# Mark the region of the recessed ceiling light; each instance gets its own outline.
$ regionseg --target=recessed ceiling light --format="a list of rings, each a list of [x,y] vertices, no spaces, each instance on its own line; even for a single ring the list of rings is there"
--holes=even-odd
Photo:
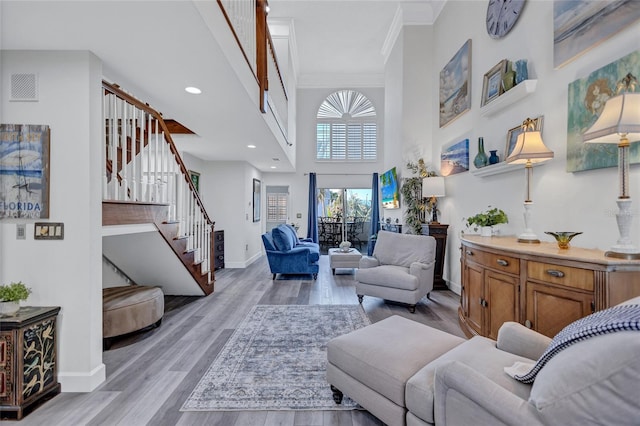
[[[270,166],[271,169],[275,169],[278,167],[274,166]]]
[[[191,94],[201,94],[202,92],[199,88],[190,86],[185,88],[185,91]]]
[[[246,146],[248,147],[246,148],[255,149],[256,147],[256,145],[250,144]]]

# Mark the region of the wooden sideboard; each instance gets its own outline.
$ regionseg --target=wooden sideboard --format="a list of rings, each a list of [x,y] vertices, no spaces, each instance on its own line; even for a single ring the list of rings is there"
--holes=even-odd
[[[58,367],[57,354],[56,317],[61,307],[22,307],[14,316],[0,317],[0,417],[7,418],[20,419],[39,404],[60,392],[60,385],[57,380],[57,371]]]
[[[593,312],[607,308],[630,298],[640,295],[640,261],[616,259],[604,257],[604,251],[574,247],[564,250],[559,249],[556,243],[525,244],[517,242],[516,237],[482,237],[473,235],[461,237],[461,273],[462,283],[461,304],[457,312],[462,330],[467,336],[480,335],[496,339],[499,327],[506,321],[516,321],[545,335],[552,337],[568,324]]]

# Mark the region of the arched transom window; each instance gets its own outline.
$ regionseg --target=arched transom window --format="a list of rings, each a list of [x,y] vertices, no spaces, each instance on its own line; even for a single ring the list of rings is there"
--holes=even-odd
[[[375,108],[369,99],[361,93],[353,90],[341,90],[333,93],[326,98],[318,109],[317,118],[317,160],[326,161],[375,161],[377,156],[377,129]]]

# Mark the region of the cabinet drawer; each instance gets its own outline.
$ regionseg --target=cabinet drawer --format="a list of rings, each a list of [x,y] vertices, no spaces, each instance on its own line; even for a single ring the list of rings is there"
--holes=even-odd
[[[468,247],[463,247],[463,255],[467,261],[474,262],[486,267],[512,274],[519,274],[520,269],[519,266],[519,259],[505,255],[486,252]]]
[[[545,263],[539,262],[528,262],[528,278],[550,283],[557,284],[573,288],[589,291],[594,291],[594,272],[591,270]]]

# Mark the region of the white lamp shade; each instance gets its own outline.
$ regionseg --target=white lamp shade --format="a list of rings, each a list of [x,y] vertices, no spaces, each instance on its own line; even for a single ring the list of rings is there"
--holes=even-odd
[[[620,143],[620,135],[625,134],[630,141],[634,141],[640,139],[640,93],[623,93],[608,99],[602,112],[594,124],[587,130],[583,136],[583,141],[589,143],[605,143],[616,144]]]
[[[444,178],[436,176],[437,177],[428,177],[423,179],[422,184],[422,196],[426,198],[435,197],[442,197],[446,195],[445,190]]]
[[[518,137],[514,149],[506,160],[507,163],[524,164],[530,161],[531,163],[542,162],[550,159],[554,157],[554,153],[546,147],[541,137],[541,133],[538,131],[523,131]]]

